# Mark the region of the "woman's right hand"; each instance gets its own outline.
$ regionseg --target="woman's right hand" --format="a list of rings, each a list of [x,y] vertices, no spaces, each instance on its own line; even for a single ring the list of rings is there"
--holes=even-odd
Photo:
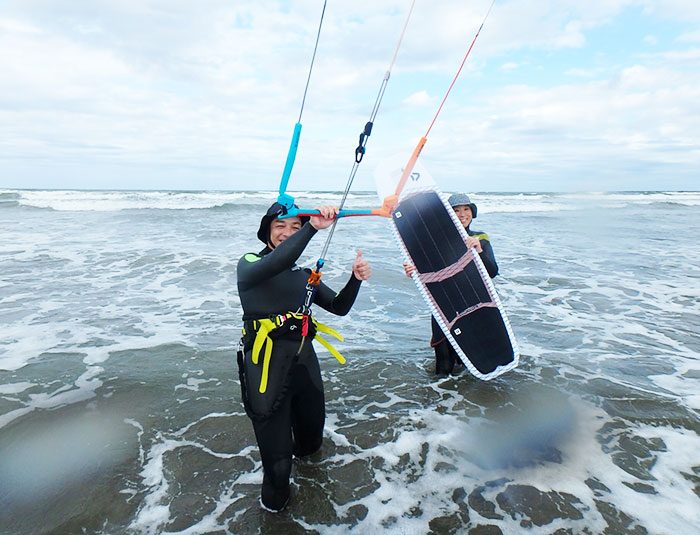
[[[411,277],[416,268],[415,267],[414,265],[406,262],[404,262],[403,265],[405,272],[405,273],[407,277]]]

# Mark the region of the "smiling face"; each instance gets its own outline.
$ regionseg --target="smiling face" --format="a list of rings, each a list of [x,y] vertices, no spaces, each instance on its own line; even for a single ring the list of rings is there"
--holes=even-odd
[[[270,233],[268,243],[271,249],[273,249],[301,228],[302,224],[300,217],[290,217],[292,218],[280,219],[274,219],[270,225]]]
[[[466,230],[471,222],[473,217],[471,208],[466,205],[457,206],[452,207],[459,220]]]

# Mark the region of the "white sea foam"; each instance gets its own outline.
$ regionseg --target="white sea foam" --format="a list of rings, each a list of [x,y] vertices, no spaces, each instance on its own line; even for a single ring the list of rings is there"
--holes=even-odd
[[[212,192],[208,191],[194,192],[174,191],[170,192],[150,191],[97,191],[75,190],[8,190],[3,193],[14,193],[18,195],[17,201],[20,205],[38,208],[46,208],[58,211],[84,211],[111,212],[125,210],[143,210],[147,209],[174,210],[207,209],[239,204],[270,204],[277,199],[277,192]],[[341,197],[338,192],[296,192],[290,191],[301,208],[311,209],[319,204],[339,204]],[[365,194],[350,194],[347,200],[349,204],[348,208],[364,208],[375,207],[376,202]]]
[[[696,491],[693,482],[683,475],[692,473],[692,467],[697,466],[698,436],[693,430],[667,428],[656,426],[644,426],[637,431],[638,436],[648,439],[661,439],[665,447],[664,451],[659,452],[651,472],[654,478],[653,485],[658,492],[653,494],[634,493],[627,491],[629,498],[629,506],[637,513],[651,533],[681,533],[700,525],[700,510],[692,505],[692,498]]]
[[[25,366],[32,359],[44,354],[51,348],[58,346],[63,339],[56,333],[61,331],[58,324],[43,323],[30,328],[26,325],[20,324],[15,324],[3,329],[4,340],[0,346],[0,370],[10,371],[17,370]]]
[[[201,443],[182,438],[192,425],[211,419],[231,416],[223,413],[209,413],[186,427],[172,433],[167,437],[159,435],[155,437],[156,441],[148,447],[145,463],[140,473],[143,485],[149,490],[129,528],[138,533],[150,534],[162,532],[162,528],[170,519],[170,508],[167,504],[172,481],[166,467],[165,458],[171,453],[186,448],[195,448],[214,458],[221,459],[230,459],[240,457],[250,458],[255,448],[249,446],[238,452],[231,453],[214,451]],[[258,485],[262,482],[261,463],[257,460],[253,470],[241,474],[230,483],[224,493],[217,498],[217,507],[196,524],[185,530],[179,532],[193,535],[207,533],[216,528],[224,529],[230,519],[224,518],[222,524],[221,513],[239,498],[233,489],[240,484],[247,485],[253,483]]]
[[[97,191],[73,190],[5,190],[0,193],[16,194],[19,205],[63,211],[103,211],[107,212],[150,209],[173,210],[206,209],[239,204],[268,204],[276,200],[277,192],[223,192]],[[563,194],[537,193],[500,194],[471,192],[472,200],[479,206],[479,213],[527,213],[569,211],[587,207],[618,207],[628,205],[648,205],[661,203],[688,206],[700,206],[700,192],[583,193]],[[340,192],[289,191],[300,207],[310,209],[320,204],[339,204],[341,197]],[[349,193],[345,209],[369,209],[379,207],[379,202],[373,192]]]
[[[227,204],[259,199],[259,194],[243,192],[149,192],[145,191],[131,192],[62,190],[43,191],[19,190],[21,196],[18,202],[22,205],[40,208],[48,208],[59,211],[113,211],[143,209],[161,209],[174,210],[201,209],[219,207]]]
[[[473,452],[490,447],[479,440],[479,425],[465,421],[454,413],[438,413],[431,409],[412,409],[398,422],[395,439],[364,450],[353,449],[352,457],[336,456],[323,463],[330,465],[361,460],[374,467],[373,479],[380,484],[377,490],[358,500],[336,507],[336,512],[341,519],[355,506],[363,504],[368,514],[352,528],[344,525],[325,527],[309,524],[308,528],[321,529],[327,533],[377,533],[385,531],[404,533],[425,533],[430,531],[429,523],[436,514],[447,515],[457,513],[460,506],[451,498],[455,489],[465,489],[468,494],[480,481],[504,479],[510,483],[534,486],[544,492],[552,490],[570,492],[578,497],[592,494],[583,481],[589,472],[595,470],[590,461],[595,457],[602,458],[599,445],[595,439],[595,428],[601,423],[594,418],[591,425],[580,426],[572,435],[560,441],[567,457],[563,464],[551,463],[523,469],[485,469],[469,460]],[[350,443],[343,437],[343,430],[337,427],[337,420],[330,418],[327,425],[329,437],[340,447],[346,447]],[[497,440],[510,442],[516,447],[523,442],[511,423],[510,427],[499,430]],[[506,532],[510,529],[518,530],[518,522],[501,511],[503,518],[499,520],[488,519]],[[367,417],[382,418],[375,404],[359,412],[355,419],[368,412]],[[495,503],[495,492],[503,491],[504,484],[500,483],[486,497]],[[594,523],[589,515],[587,526],[605,526],[600,518]],[[549,422],[543,412],[541,421],[535,425],[548,426]],[[399,401],[395,396],[383,408],[389,408]],[[431,514],[411,514],[417,509]],[[447,396],[452,396],[450,392],[437,389]],[[530,422],[530,426],[538,420],[536,415]],[[547,534],[556,526],[549,524]]]
[[[35,385],[30,382],[19,382],[17,383],[12,383],[0,385],[0,393],[5,395],[10,394],[15,394],[23,392],[28,389]]]

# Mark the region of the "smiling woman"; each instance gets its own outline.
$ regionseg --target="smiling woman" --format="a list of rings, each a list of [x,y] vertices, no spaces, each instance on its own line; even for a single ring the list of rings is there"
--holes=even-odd
[[[315,337],[343,364],[346,360],[317,333],[328,333],[342,340],[335,331],[314,319],[306,305],[300,313],[300,302],[308,285],[309,271],[300,269],[295,263],[317,231],[333,225],[338,209],[331,206],[322,206],[317,209],[321,215],[312,217],[302,224],[301,217],[278,219],[285,211],[277,201],[267,211],[261,222],[257,237],[267,245],[258,255],[248,253],[239,260],[237,268],[237,283],[243,314],[244,327],[238,357],[241,391],[246,411],[252,422],[263,465],[261,504],[267,511],[278,512],[286,507],[291,493],[289,481],[293,457],[305,457],[317,451],[321,445],[325,421],[325,400],[319,364],[311,342]],[[315,286],[316,305],[337,315],[347,315],[355,300],[362,281],[370,277],[369,265],[358,253],[349,281],[338,294],[319,281]]]
[[[279,245],[283,241],[301,228],[301,217],[294,217],[281,220],[276,218],[270,225],[270,234],[268,242],[273,249]]]
[[[269,246],[270,243],[272,227],[279,227],[284,220],[280,220],[279,216],[285,213],[284,207],[278,203],[273,203],[268,209],[266,213],[261,220],[257,233],[257,236],[260,241]],[[302,218],[290,218],[290,224],[298,223],[298,229],[305,222],[310,219],[307,217]]]

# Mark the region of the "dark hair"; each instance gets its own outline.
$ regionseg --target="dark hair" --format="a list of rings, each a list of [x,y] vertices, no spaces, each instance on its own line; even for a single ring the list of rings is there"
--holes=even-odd
[[[286,214],[287,210],[284,206],[277,202],[274,202],[268,209],[266,213],[262,218],[260,224],[257,234],[258,239],[266,245],[268,245],[270,234],[270,228],[272,221],[282,215]],[[305,223],[311,218],[307,216],[299,216],[303,225]],[[293,207],[297,208],[296,205]]]

